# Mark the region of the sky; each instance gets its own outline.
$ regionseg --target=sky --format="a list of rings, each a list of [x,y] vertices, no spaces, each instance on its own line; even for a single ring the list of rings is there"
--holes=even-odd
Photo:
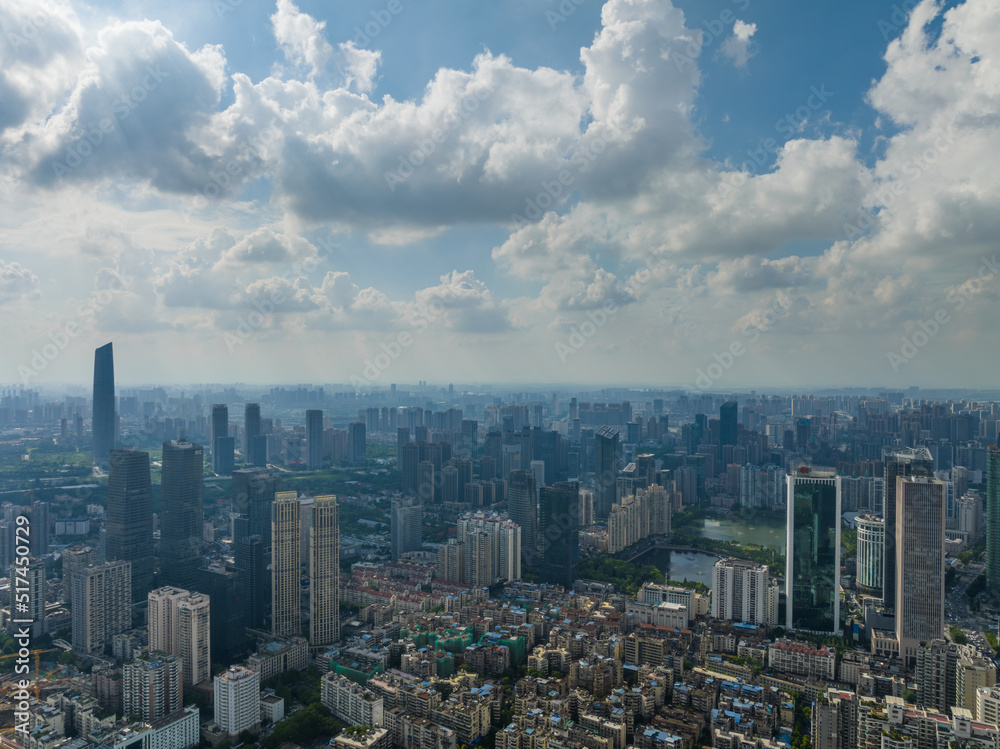
[[[7,388],[90,382],[94,347],[114,342],[118,383],[342,383],[363,391],[397,382],[596,383],[679,386],[702,390],[847,386],[996,387],[1000,252],[1000,5],[990,0],[805,3],[782,0],[366,0],[348,3],[229,0],[68,3],[51,0],[0,0],[0,383]]]

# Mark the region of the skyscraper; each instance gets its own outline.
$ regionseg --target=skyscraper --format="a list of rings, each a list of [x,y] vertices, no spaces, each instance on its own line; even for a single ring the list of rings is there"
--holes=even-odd
[[[193,685],[207,681],[211,675],[210,620],[210,601],[207,595],[173,587],[161,587],[150,592],[148,597],[149,641],[150,650],[164,652],[182,658],[182,678],[184,684]]]
[[[786,628],[821,633],[840,633],[840,603],[839,582],[841,533],[840,528],[841,491],[839,477],[831,473],[810,472],[806,467],[799,472],[787,476],[786,564]]]
[[[203,476],[204,460],[202,447],[191,442],[172,440],[163,443],[162,460],[162,490],[159,523],[161,537],[160,546],[160,584],[167,586],[173,586],[187,590],[193,589],[196,583],[197,571],[201,564],[203,524]]]
[[[406,552],[418,550],[422,547],[422,528],[423,506],[415,497],[395,496],[391,502],[390,530],[391,534],[391,550],[392,560],[396,561]]]
[[[151,722],[156,721],[181,709],[183,704],[182,665],[181,659],[165,653],[155,652],[143,658],[137,658],[123,665],[122,670],[122,684],[123,712],[127,715],[135,714],[141,716],[144,721]]]
[[[254,438],[261,435],[260,403],[247,403],[245,407],[244,420],[244,463],[253,466],[262,466],[266,464],[266,455],[257,455],[257,448],[260,444],[255,442]]]
[[[235,443],[229,435],[228,414],[228,406],[224,404],[213,404],[211,422],[211,443],[213,462],[213,471],[220,476],[228,476],[233,472]]]
[[[944,630],[944,572],[945,512],[946,504],[944,483],[937,479],[912,476],[899,476],[896,480],[896,513],[895,522],[897,583],[896,588],[896,634],[901,658],[909,661],[916,658],[917,647],[922,643],[942,638]]]
[[[122,560],[131,562],[132,599],[134,603],[144,602],[153,582],[153,530],[152,493],[149,458],[149,453],[131,449],[113,449],[110,454],[110,466],[106,520],[107,537],[106,548],[106,560]]]
[[[95,565],[90,565],[75,572],[71,579],[72,644],[75,652],[89,654],[101,654],[111,642],[112,636],[127,631],[131,626],[131,588],[130,563],[126,561],[116,561]]]
[[[992,443],[988,448],[986,477],[987,491],[986,513],[987,517],[986,530],[986,570],[987,588],[995,598],[1000,597],[1000,447]]]
[[[738,420],[737,416],[738,406],[736,401],[728,401],[721,406],[720,411],[720,437],[719,456],[721,459],[724,446],[737,444],[738,424]]]
[[[349,422],[348,431],[348,460],[351,465],[364,465],[366,458],[366,430],[365,423],[360,421]]]
[[[533,472],[525,470],[512,471],[508,483],[508,512],[510,519],[521,528],[521,551],[523,564],[534,566],[537,562],[538,544],[537,494]]]
[[[607,426],[603,426],[594,434],[594,469],[595,473],[594,506],[595,519],[606,520],[611,512],[611,507],[616,498],[617,481],[619,466],[619,433],[617,428]]]
[[[309,510],[310,646],[328,645],[340,640],[339,597],[339,531],[337,498],[333,495],[317,496]]]
[[[887,451],[883,457],[884,465],[884,480],[883,501],[885,526],[883,578],[883,597],[885,609],[889,613],[894,612],[896,601],[897,562],[895,529],[896,525],[896,479],[900,476],[933,476],[933,459],[927,447],[917,447]]]
[[[318,469],[322,467],[323,461],[323,410],[306,410],[306,417],[307,464],[310,469]]]
[[[110,452],[115,442],[115,391],[113,353],[111,342],[95,350],[93,394],[92,424],[94,463],[100,466],[108,466],[110,458]]]
[[[578,481],[557,483],[539,490],[539,538],[540,552],[539,577],[544,582],[563,585],[568,588],[575,582],[579,529],[578,523],[579,495]]]
[[[49,544],[51,525],[49,514],[49,502],[33,501],[31,509],[31,535],[30,540],[31,554],[37,557],[42,557],[47,553]]]
[[[245,626],[240,572],[225,568],[222,564],[199,569],[196,590],[208,596],[210,604],[210,641],[211,653],[217,662],[228,663],[235,662],[243,650],[245,642]]]
[[[298,496],[296,490],[276,493],[272,513],[272,634],[285,637],[299,634],[301,630],[300,602],[300,513]]]

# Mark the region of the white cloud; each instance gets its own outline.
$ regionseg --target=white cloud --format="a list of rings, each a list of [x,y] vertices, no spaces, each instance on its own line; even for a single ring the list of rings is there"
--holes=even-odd
[[[736,68],[745,68],[748,61],[756,52],[752,45],[751,41],[757,30],[757,25],[753,23],[746,23],[738,18],[734,23],[732,35],[723,42],[719,50]]]
[[[326,24],[301,11],[291,0],[277,0],[277,11],[270,17],[275,37],[286,58],[291,64],[307,70],[311,78],[321,73],[333,55],[333,49],[325,37]]]

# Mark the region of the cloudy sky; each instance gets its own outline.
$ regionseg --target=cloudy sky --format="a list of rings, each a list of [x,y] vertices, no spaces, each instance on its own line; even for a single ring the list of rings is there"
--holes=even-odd
[[[608,382],[703,387],[996,386],[1000,236],[1000,5],[991,0],[815,3],[748,0],[371,0],[347,3],[231,0],[93,2],[0,0],[0,325],[4,331],[1,382],[18,385],[89,381],[95,347],[113,340],[119,383],[307,382],[387,385],[391,382]]]

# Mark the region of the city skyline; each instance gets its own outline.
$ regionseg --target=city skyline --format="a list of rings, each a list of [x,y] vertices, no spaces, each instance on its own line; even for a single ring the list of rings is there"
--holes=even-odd
[[[998,302],[996,224],[1000,199],[988,158],[1000,139],[995,79],[999,8],[983,0],[938,5],[852,2],[825,7],[743,0],[617,0],[588,4],[508,0],[472,9],[453,0],[418,5],[369,2],[334,8],[315,2],[207,6],[191,13],[105,1],[78,7],[27,0],[12,10],[11,27],[25,32],[3,40],[5,109],[0,128],[5,178],[0,184],[0,321],[8,332],[9,363],[0,380],[16,387],[85,382],[91,349],[114,340],[118,382],[283,381],[292,360],[301,379],[349,383],[357,391],[412,377],[443,382],[618,382],[710,389],[849,386],[991,386],[989,345]]]

